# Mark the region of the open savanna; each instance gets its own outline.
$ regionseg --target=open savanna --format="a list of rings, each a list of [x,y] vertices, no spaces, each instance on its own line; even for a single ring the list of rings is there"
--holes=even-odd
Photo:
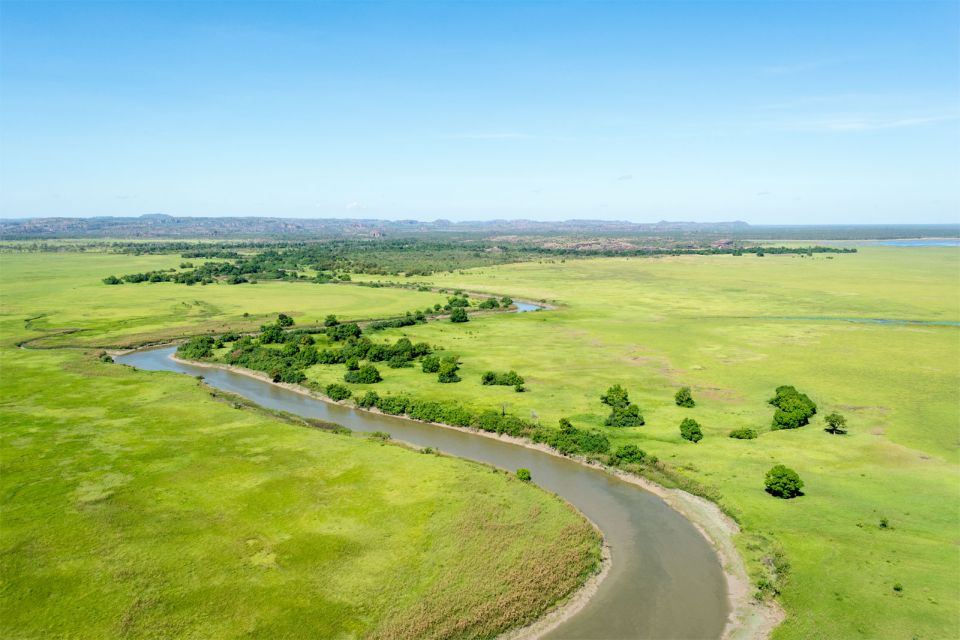
[[[549,424],[568,416],[576,426],[603,429],[616,444],[635,443],[691,478],[719,491],[721,504],[740,519],[745,531],[738,543],[759,578],[763,559],[781,545],[790,566],[780,597],[788,618],[775,634],[779,638],[940,638],[954,636],[960,625],[960,587],[958,433],[960,426],[960,327],[850,322],[838,318],[960,322],[960,251],[952,248],[863,248],[858,254],[830,256],[708,256],[581,260],[519,264],[407,279],[417,283],[555,302],[560,308],[545,312],[476,316],[460,326],[442,321],[381,334],[390,341],[402,334],[440,346],[462,358],[461,383],[443,384],[417,368],[382,370],[384,381],[370,388],[431,399],[454,399],[478,408],[499,408]],[[810,425],[793,431],[769,431],[773,409],[767,403],[777,385],[791,384],[811,396],[821,410]],[[598,396],[614,383],[624,384],[646,417],[646,426],[617,429],[602,426],[607,411]],[[790,501],[773,498],[764,492],[763,474],[778,462],[794,468],[805,482],[804,496]],[[526,378],[527,393],[479,384],[482,372],[514,369]],[[843,437],[824,433],[822,416],[834,410],[847,416],[851,432]],[[700,421],[706,437],[698,445],[681,440],[678,425],[685,416]],[[328,383],[341,378],[343,366],[314,366],[310,377]],[[691,385],[698,406],[686,410],[673,404],[674,391]],[[727,438],[728,431],[740,427],[758,428],[761,437],[751,442]]]
[[[143,372],[100,361],[97,349],[17,349],[16,343],[68,327],[84,329],[69,337],[82,344],[111,345],[225,324],[235,328],[254,321],[243,316],[286,310],[301,319],[333,312],[349,317],[386,314],[424,306],[439,296],[397,290],[282,283],[247,286],[104,286],[99,281],[105,273],[175,266],[176,256],[0,255],[0,399],[0,575],[0,636],[7,638],[210,638],[489,637],[507,627],[528,621],[580,585],[597,566],[600,540],[592,527],[561,500],[513,477],[481,465],[291,423],[265,412],[241,408],[193,379],[176,374]]]

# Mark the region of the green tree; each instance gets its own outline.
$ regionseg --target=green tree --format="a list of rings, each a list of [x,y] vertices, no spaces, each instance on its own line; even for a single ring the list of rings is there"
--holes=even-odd
[[[450,316],[450,321],[454,323],[461,323],[468,322],[469,318],[466,310],[462,307],[457,306],[452,309]]]
[[[531,482],[532,478],[531,472],[525,468],[518,468],[516,471],[516,477],[520,480],[526,482]]]
[[[440,368],[441,360],[439,356],[435,355],[427,355],[421,361],[421,368],[424,373],[437,373]]]
[[[371,364],[362,365],[357,371],[348,371],[344,377],[345,382],[356,384],[373,384],[381,381],[382,377],[378,369]]]
[[[342,384],[336,383],[331,383],[325,387],[325,392],[327,396],[336,401],[340,401],[348,398],[352,395],[352,391],[349,388]]]
[[[646,452],[642,450],[634,444],[621,445],[611,456],[610,463],[616,466],[624,464],[637,464],[642,463],[646,456]]]
[[[696,443],[703,439],[703,434],[700,426],[698,422],[690,418],[684,418],[680,424],[680,432],[683,439]]]
[[[643,426],[645,422],[638,406],[630,404],[626,406],[619,406],[613,407],[612,411],[605,421],[605,425],[616,427],[624,427]]]
[[[438,371],[438,381],[441,383],[455,383],[461,380],[457,373],[459,369],[459,364],[456,357],[449,356],[443,359],[440,364]]]
[[[825,429],[828,432],[834,434],[843,434],[847,433],[847,422],[845,417],[838,413],[834,412],[827,415],[824,419],[827,425]]]
[[[690,387],[682,387],[675,395],[675,402],[677,406],[688,408],[692,408],[696,405],[691,393]]]
[[[287,314],[281,313],[278,315],[277,324],[281,327],[289,327],[294,325],[294,319]]]
[[[740,439],[756,439],[758,436],[757,432],[753,429],[744,427],[745,428],[741,428],[733,430],[729,434],[729,438]]]
[[[766,491],[772,495],[782,498],[787,499],[802,495],[801,489],[805,485],[797,473],[793,470],[781,464],[777,464],[766,473],[765,482]]]
[[[327,315],[324,321],[324,326],[329,328],[330,327],[338,326],[339,322],[336,316],[332,314]]]
[[[621,385],[617,384],[610,387],[605,394],[601,396],[601,401],[606,404],[614,408],[622,408],[627,407],[630,403],[627,391],[621,386]]]

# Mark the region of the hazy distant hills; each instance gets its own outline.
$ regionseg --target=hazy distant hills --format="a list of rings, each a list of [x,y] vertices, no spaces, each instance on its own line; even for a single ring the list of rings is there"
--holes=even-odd
[[[440,235],[466,234],[488,236],[538,236],[621,237],[640,236],[669,238],[714,237],[763,239],[866,239],[928,237],[955,237],[960,234],[960,225],[915,225],[761,226],[739,221],[705,223],[674,221],[635,223],[625,221],[575,220],[560,221],[504,220],[457,222],[442,219],[432,221],[317,218],[313,219],[258,217],[177,217],[164,214],[147,214],[136,217],[40,218],[0,221],[0,238],[7,240],[28,239],[81,238],[226,239],[275,238],[299,239],[404,237],[429,234]]]

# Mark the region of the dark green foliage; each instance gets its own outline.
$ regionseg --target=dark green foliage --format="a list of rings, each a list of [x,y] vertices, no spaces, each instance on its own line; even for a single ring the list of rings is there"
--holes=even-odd
[[[744,428],[735,429],[729,433],[729,438],[740,439],[756,439],[758,435],[757,431],[753,429],[744,427]]]
[[[817,407],[808,396],[799,392],[793,386],[781,386],[776,389],[774,397],[768,402],[777,408],[773,418],[772,429],[791,429],[800,427],[808,424],[811,417],[816,414]]]
[[[538,429],[532,435],[533,441],[545,443],[565,455],[582,454],[597,454],[608,453],[610,446],[609,441],[605,435],[596,431],[588,431],[579,429],[572,425],[568,419],[562,418],[559,423],[560,428],[556,430],[552,429]]]
[[[109,276],[102,279],[103,284],[112,285],[118,285],[123,284],[123,280],[112,275]]]
[[[360,367],[359,360],[356,356],[352,356],[347,358],[344,364],[349,371],[357,371]]]
[[[386,432],[379,431],[375,431],[370,433],[368,438],[375,440],[388,441],[392,439],[392,435]]]
[[[682,387],[675,395],[675,402],[677,406],[688,408],[691,408],[695,406],[695,402],[693,398],[689,387]]]
[[[347,323],[345,324],[339,324],[327,329],[327,334],[330,339],[334,341],[341,341],[360,336],[362,332],[359,326],[355,323]]]
[[[391,328],[400,328],[413,325],[426,323],[427,319],[423,312],[419,310],[413,313],[407,312],[403,317],[373,322],[368,325],[369,329],[375,331]]]
[[[260,344],[284,343],[286,339],[286,336],[281,327],[276,324],[271,324],[262,326],[259,338]]]
[[[374,366],[370,364],[362,365],[357,371],[348,371],[344,376],[344,380],[349,383],[358,384],[373,384],[381,381],[382,377],[378,369]]]
[[[455,307],[451,312],[450,317],[450,321],[454,323],[461,323],[468,322],[469,318],[467,313],[463,307]]]
[[[696,443],[703,439],[703,434],[700,426],[698,422],[690,418],[684,418],[680,424],[680,432],[682,438],[691,442]]]
[[[352,391],[344,385],[337,383],[332,383],[326,386],[325,391],[327,396],[336,401],[344,400],[352,396]]]
[[[395,396],[387,395],[379,398],[376,405],[379,409],[385,413],[393,415],[401,415],[405,414],[410,401],[407,397],[401,395]]]
[[[529,482],[532,480],[532,476],[529,470],[525,468],[518,468],[516,471],[516,477],[520,480],[525,482]]]
[[[238,341],[241,337],[239,333],[233,332],[228,332],[223,334],[220,339],[225,343]]]
[[[178,346],[177,350],[177,354],[180,358],[197,360],[209,357],[211,356],[214,343],[214,339],[209,336],[197,336]]]
[[[491,298],[484,300],[476,306],[480,309],[493,309],[500,308],[500,303],[494,298]]]
[[[441,360],[438,372],[438,381],[442,383],[455,383],[460,381],[462,379],[456,374],[459,369],[459,364],[456,356],[447,356]]]
[[[283,313],[278,314],[277,324],[281,327],[289,327],[294,325],[294,320],[289,316]]]
[[[401,355],[394,355],[387,361],[388,367],[396,369],[401,368],[410,367],[410,361],[406,358]]]
[[[633,444],[627,444],[619,446],[610,458],[610,464],[617,466],[621,466],[627,464],[638,464],[643,462],[646,457],[646,452]]]
[[[460,307],[462,308],[470,306],[470,302],[466,296],[458,295],[453,296],[455,297],[450,297],[445,307],[448,310]]]
[[[516,372],[511,370],[505,373],[498,373],[489,371],[482,374],[481,381],[483,385],[496,385],[522,387],[525,381],[523,377],[519,376]]]
[[[631,404],[623,407],[614,407],[611,413],[606,419],[604,424],[608,426],[619,427],[626,427],[641,426],[645,424],[643,416],[641,414],[638,406]]]
[[[802,495],[801,489],[805,485],[797,473],[793,470],[778,463],[767,472],[765,479],[765,483],[766,491],[772,495],[787,499]]]
[[[358,407],[364,408],[368,408],[376,406],[380,400],[380,396],[373,390],[368,391],[362,396],[355,398],[355,402]]]
[[[511,306],[514,302],[512,298],[505,296],[501,298],[501,302],[502,306],[507,307]]]
[[[332,314],[327,315],[324,321],[324,326],[328,328],[338,326],[339,322],[336,316]]]
[[[605,394],[601,396],[601,400],[603,403],[615,408],[622,408],[628,406],[630,403],[627,391],[622,386],[618,384],[609,388]]]
[[[825,416],[824,419],[827,425],[825,429],[828,432],[834,434],[843,434],[847,433],[846,418],[838,413],[834,412]]]
[[[533,429],[532,425],[511,414],[503,412],[489,411],[485,411],[476,418],[475,425],[480,429],[484,431],[510,435],[517,437],[521,437],[529,435]]]
[[[440,357],[435,355],[428,355],[423,358],[421,362],[422,371],[425,373],[437,373],[439,370],[441,362]]]

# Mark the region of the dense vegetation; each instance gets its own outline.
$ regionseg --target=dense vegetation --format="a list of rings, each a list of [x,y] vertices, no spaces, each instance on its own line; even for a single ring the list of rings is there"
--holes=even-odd
[[[804,485],[797,472],[781,464],[773,466],[767,473],[765,480],[765,486],[768,493],[777,497],[788,499],[802,495],[801,489]]]
[[[768,402],[776,408],[773,419],[772,429],[794,429],[808,424],[811,417],[817,413],[817,407],[807,395],[799,392],[792,386],[779,386],[775,391],[775,396]]]
[[[631,403],[627,392],[621,385],[617,384],[609,388],[605,395],[601,395],[601,401],[611,407],[611,412],[604,423],[608,426],[621,427],[642,426],[645,422],[638,406]]]

